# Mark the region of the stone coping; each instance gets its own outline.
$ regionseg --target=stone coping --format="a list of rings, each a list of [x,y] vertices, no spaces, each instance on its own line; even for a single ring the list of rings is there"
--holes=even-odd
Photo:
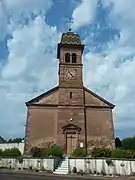
[[[105,159],[116,160],[129,161],[135,161],[135,159],[131,159],[125,158],[127,159],[122,158],[118,158],[106,157],[96,157],[98,158],[94,157],[68,157],[68,159],[85,159],[83,160],[88,159],[93,159],[97,160],[95,159],[100,160],[105,160],[103,159],[107,160]]]

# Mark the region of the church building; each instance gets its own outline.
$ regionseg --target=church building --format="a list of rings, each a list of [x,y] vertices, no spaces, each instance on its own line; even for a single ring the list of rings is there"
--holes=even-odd
[[[43,147],[45,143],[54,143],[64,149],[66,154],[72,154],[73,150],[78,147],[85,147],[86,152],[95,147],[99,147],[114,148],[114,131],[112,111],[114,107],[114,105],[90,90],[84,86],[83,81],[83,55],[84,46],[81,42],[80,36],[70,31],[69,32],[63,33],[60,42],[57,46],[57,58],[59,61],[59,68],[58,72],[59,78],[58,86],[57,86],[27,102],[26,101],[27,111],[27,115],[25,137],[25,152],[29,151],[31,147],[39,146]]]

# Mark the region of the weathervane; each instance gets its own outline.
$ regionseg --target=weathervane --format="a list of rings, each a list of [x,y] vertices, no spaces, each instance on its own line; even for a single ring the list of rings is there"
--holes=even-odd
[[[68,31],[71,31],[72,30],[71,25],[73,23],[73,19],[71,18],[69,18],[67,22],[68,24]]]

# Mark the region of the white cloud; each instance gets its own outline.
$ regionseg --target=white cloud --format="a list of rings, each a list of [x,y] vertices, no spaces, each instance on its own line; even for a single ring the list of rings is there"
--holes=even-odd
[[[14,132],[14,136],[18,136],[24,132],[22,130],[25,123],[26,118],[26,114],[25,101],[27,101],[31,98],[45,91],[51,87],[56,85],[57,77],[57,68],[56,50],[56,44],[58,40],[59,36],[56,27],[49,27],[45,22],[42,16],[38,16],[33,22],[33,20],[27,25],[23,27],[14,30],[12,36],[13,38],[9,40],[8,45],[9,54],[7,63],[5,65],[2,69],[1,74],[1,80],[0,88],[1,86],[0,92],[2,92],[0,98],[1,102],[5,101],[3,105],[2,103],[0,106],[1,117],[5,120],[1,124],[4,129],[0,131],[7,136],[11,135],[11,137],[13,132]],[[12,128],[8,132],[4,132],[8,124]],[[15,127],[19,131],[13,131],[13,130]],[[5,106],[7,112],[5,114]]]
[[[81,0],[81,3],[77,5],[77,6],[74,10],[72,14],[73,21],[74,23],[72,24],[72,28],[75,30],[81,27],[85,26],[89,24],[93,21],[96,9],[97,1],[98,0]]]
[[[135,27],[133,23],[135,20],[135,13],[134,8],[135,0],[126,1],[120,0],[115,1],[111,0],[105,0],[104,3],[105,7],[113,3],[113,7],[111,13],[110,11],[109,19],[114,25],[114,27],[118,29],[121,37],[113,41],[108,42],[106,50],[100,54],[94,54],[88,53],[84,55],[86,69],[85,76],[85,81],[87,85],[104,97],[108,99],[113,102],[116,106],[114,112],[114,117],[116,128],[116,132],[117,130],[121,131],[121,135],[123,136],[127,135],[131,136],[135,133],[131,124],[134,124],[135,118],[135,105],[134,101],[135,97],[135,85],[134,81],[135,77],[135,51],[134,47],[135,43],[135,38],[134,34],[135,30]],[[88,39],[85,41],[89,41],[89,37]]]
[[[7,34],[12,33],[12,31],[10,23],[14,24],[14,28],[20,24],[21,23],[23,24],[26,19],[31,19],[31,16],[33,16],[33,17],[40,14],[45,15],[48,10],[52,5],[52,0],[46,0],[48,1],[42,0],[0,0],[0,39],[4,39]]]
[[[134,0],[130,0],[126,1],[126,0],[125,1],[121,0],[113,1],[115,0],[102,0],[104,1],[104,5],[107,6],[109,6],[111,4],[113,5],[113,9],[112,13],[111,11],[112,15],[117,15],[120,17],[118,18],[125,19],[133,19],[131,20],[135,19],[135,12],[134,10],[135,2]]]
[[[17,14],[16,8],[18,8],[18,14],[20,7],[20,12],[24,12],[24,14],[30,13],[32,10],[36,15],[35,19],[30,18],[28,23],[24,25],[22,22],[18,23],[13,15],[10,19],[10,24],[8,24],[8,29],[10,26],[10,35],[13,37],[7,41],[8,55],[7,60],[5,60],[4,66],[0,66],[0,101],[4,103],[0,103],[0,114],[1,118],[0,125],[0,134],[6,136],[4,137],[23,136],[24,134],[24,127],[26,119],[26,111],[25,102],[39,94],[56,85],[57,77],[57,64],[58,62],[56,58],[56,44],[59,38],[59,35],[55,26],[48,26],[45,20],[45,16],[40,13],[40,9],[48,10],[48,4],[52,1],[40,1],[42,3],[37,3],[38,1],[34,0],[31,8],[29,2],[30,1],[20,1],[19,5],[18,2],[8,0],[5,1],[7,10],[8,8],[11,12],[15,11]],[[9,125],[10,129],[7,131],[5,131]]]
[[[30,13],[34,13],[34,15],[39,15],[37,14],[43,13],[45,14],[49,8],[50,8],[52,4],[52,0],[46,0],[48,1],[42,0],[3,0],[4,5],[5,3],[5,7],[6,11],[10,14],[8,15],[14,16],[14,18],[18,17],[20,16],[18,15],[23,16],[28,18],[30,14]]]
[[[8,20],[7,16],[5,12],[4,6],[2,1],[0,1],[0,40],[4,39],[5,37],[8,33]]]
[[[31,22],[27,25],[20,27],[22,28],[19,27],[12,32],[12,36],[13,38],[8,41],[8,47],[9,51],[8,62],[5,66],[2,71],[2,75],[5,79],[9,77],[11,78],[15,77],[13,76],[18,77],[23,74],[28,70],[31,68],[30,72],[31,70],[34,73],[35,70],[41,72],[41,68],[43,71],[44,67],[39,63],[44,63],[45,61],[45,55],[47,59],[51,59],[54,58],[50,52],[53,51],[55,52],[55,48],[57,39],[56,34],[56,28],[54,27],[49,27],[45,22],[42,16],[38,16],[35,20],[31,20]],[[50,41],[51,39],[51,44],[45,43]]]

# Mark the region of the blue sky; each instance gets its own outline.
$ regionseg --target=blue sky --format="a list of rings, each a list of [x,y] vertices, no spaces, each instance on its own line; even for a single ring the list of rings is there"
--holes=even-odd
[[[67,31],[67,20],[69,17],[73,17],[72,30],[75,32],[80,34],[82,41],[85,45],[85,51],[83,55],[84,67],[84,84],[89,88],[113,103],[116,105],[113,113],[115,129],[115,134],[120,137],[133,136],[135,133],[135,102],[135,84],[133,79],[135,78],[135,38],[134,34],[135,30],[135,13],[134,9],[135,5],[135,0],[98,0],[39,0],[0,0],[0,102],[0,135],[6,138],[20,137],[24,135],[26,112],[25,102],[39,94],[42,93],[56,85],[58,81],[57,73],[58,69],[58,61],[56,58],[56,46],[60,39],[61,33]]]

